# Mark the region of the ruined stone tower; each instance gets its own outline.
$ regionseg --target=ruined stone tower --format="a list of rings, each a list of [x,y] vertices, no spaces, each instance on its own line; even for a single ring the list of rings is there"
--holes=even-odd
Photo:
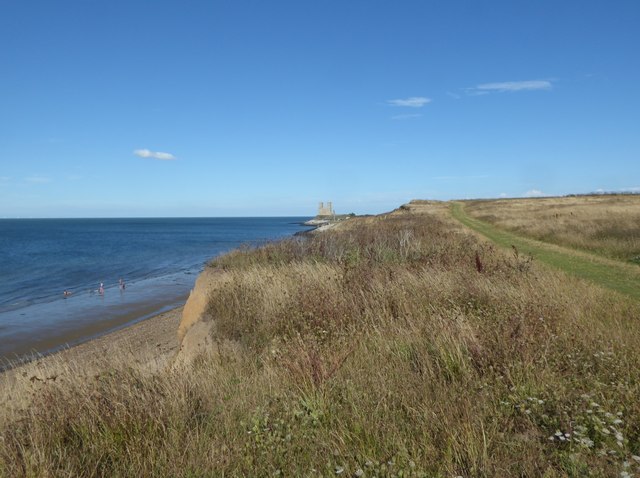
[[[332,207],[332,202],[327,202],[325,207],[324,202],[320,202],[319,205],[318,212],[317,216],[332,216],[335,214]]]

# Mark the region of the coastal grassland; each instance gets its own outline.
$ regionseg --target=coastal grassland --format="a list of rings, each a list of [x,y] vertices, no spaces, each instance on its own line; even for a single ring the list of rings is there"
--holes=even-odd
[[[489,223],[473,218],[466,213],[466,209],[462,202],[455,202],[451,204],[452,216],[468,227],[480,233],[498,245],[512,250],[514,254],[518,255],[523,253],[539,261],[581,278],[589,280],[595,283],[640,300],[640,269],[634,264],[629,264],[595,255],[525,237],[494,226]]]
[[[550,477],[617,476],[640,473],[640,307],[638,302],[481,242],[449,217],[447,206],[425,204],[378,217],[351,220],[342,227],[306,238],[295,238],[257,248],[240,249],[212,261],[221,282],[210,294],[208,314],[215,346],[189,364],[149,375],[131,364],[109,365],[101,373],[69,383],[40,385],[27,409],[0,412],[0,475],[9,476],[318,476]]]
[[[489,200],[466,202],[465,209],[472,217],[492,224],[497,227],[539,240],[599,254],[614,259],[634,262],[640,265],[640,195],[604,195],[598,196]]]

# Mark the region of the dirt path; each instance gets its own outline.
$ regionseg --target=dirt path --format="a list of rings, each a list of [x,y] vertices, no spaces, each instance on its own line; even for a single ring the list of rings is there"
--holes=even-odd
[[[454,202],[451,206],[451,214],[464,225],[478,232],[497,244],[509,248],[515,246],[519,252],[531,255],[537,260],[579,277],[586,279],[634,298],[640,300],[640,268],[592,254],[577,251],[563,247],[524,237],[515,234],[495,227],[487,223],[471,217],[464,210],[464,204],[460,202]]]

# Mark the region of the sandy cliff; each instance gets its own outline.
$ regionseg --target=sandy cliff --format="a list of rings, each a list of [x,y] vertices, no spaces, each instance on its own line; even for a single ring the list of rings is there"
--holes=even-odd
[[[211,352],[213,341],[211,331],[213,324],[213,319],[208,315],[209,297],[213,290],[226,282],[226,275],[219,270],[207,266],[203,272],[199,275],[184,307],[181,320],[178,329],[178,339],[180,343],[180,347],[176,356],[175,365],[187,365],[194,357],[204,352]]]

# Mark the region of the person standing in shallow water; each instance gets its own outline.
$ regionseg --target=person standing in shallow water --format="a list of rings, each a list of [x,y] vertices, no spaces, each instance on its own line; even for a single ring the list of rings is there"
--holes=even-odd
[[[119,287],[122,292],[125,288],[125,283],[122,278],[120,279],[119,280]]]
[[[104,287],[102,282],[101,281],[98,291],[100,295],[104,295]]]

